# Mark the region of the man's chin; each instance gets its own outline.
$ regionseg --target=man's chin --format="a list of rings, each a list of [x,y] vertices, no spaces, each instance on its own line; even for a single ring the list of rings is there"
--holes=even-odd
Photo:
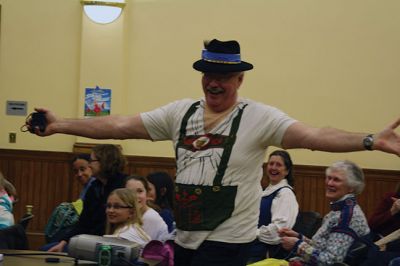
[[[217,97],[213,95],[208,95],[206,98],[207,105],[210,107],[217,107],[221,104],[221,100]]]

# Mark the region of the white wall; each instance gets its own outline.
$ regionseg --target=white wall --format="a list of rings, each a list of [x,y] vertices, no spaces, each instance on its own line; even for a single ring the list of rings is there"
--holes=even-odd
[[[157,0],[129,0],[122,17],[115,23],[107,25],[94,24],[82,15],[79,1],[45,0],[30,1],[17,0],[0,0],[2,11],[0,46],[0,99],[29,100],[30,108],[34,105],[48,106],[67,117],[82,116],[84,87],[98,85],[113,88],[112,113],[131,114],[148,110],[177,99],[201,97],[200,74],[191,68],[192,63],[199,58],[203,39],[238,39],[242,45],[242,58],[254,64],[255,69],[247,73],[239,94],[280,108],[295,118],[315,126],[330,126],[358,132],[377,132],[399,116],[400,52],[400,28],[400,1],[345,0],[329,1],[307,0]],[[291,151],[296,164],[326,165],[337,159],[350,159],[367,168],[399,169],[400,165],[396,156],[375,152],[361,152],[345,154],[335,154],[307,151]],[[7,133],[21,124],[20,118],[8,117],[0,113],[1,124],[0,133],[0,148],[70,151],[73,142],[90,140],[66,136],[54,136],[44,139],[20,133],[16,144],[9,144]],[[120,142],[126,154],[173,157],[171,143],[157,143],[130,140]],[[30,11],[21,12],[19,8],[28,4]],[[34,48],[20,43],[34,43]],[[45,9],[46,17],[38,7]],[[0,102],[0,108],[5,104],[4,100]],[[63,101],[54,101],[58,96]],[[14,88],[6,92],[4,88]]]

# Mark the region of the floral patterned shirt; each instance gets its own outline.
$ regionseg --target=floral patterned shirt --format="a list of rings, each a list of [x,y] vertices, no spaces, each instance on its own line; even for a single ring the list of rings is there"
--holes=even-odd
[[[304,237],[299,242],[296,252],[305,265],[330,265],[336,262],[343,262],[349,249],[357,236],[361,237],[368,234],[370,231],[367,221],[363,212],[360,207],[356,202],[354,195],[350,194],[344,196],[341,200],[331,203],[331,210],[324,218],[321,227],[311,239]]]

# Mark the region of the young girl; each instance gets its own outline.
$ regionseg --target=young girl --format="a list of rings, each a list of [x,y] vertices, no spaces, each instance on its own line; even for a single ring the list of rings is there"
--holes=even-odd
[[[131,189],[123,188],[112,191],[108,198],[106,206],[107,223],[106,230],[107,237],[116,237],[128,240],[137,243],[142,246],[145,246],[151,239],[142,228],[142,216],[138,204],[136,193],[132,193]]]
[[[145,178],[148,180],[150,189],[148,195],[149,200],[156,205],[155,209],[160,215],[168,226],[168,231],[172,232],[174,228],[173,203],[174,205],[174,185],[173,180],[169,174],[165,172],[155,172],[150,174]]]
[[[148,205],[147,201],[148,197],[147,194],[149,190],[149,186],[148,182],[144,177],[136,175],[132,175],[127,178],[125,187],[135,192],[138,199],[139,207],[142,214],[143,220],[143,228],[146,233],[151,237],[151,240],[155,240],[164,241],[170,239],[170,236],[168,232],[168,228],[166,224],[159,214],[152,208]]]
[[[10,226],[14,225],[14,217],[12,212],[13,210],[13,200],[12,196],[7,193],[6,187],[8,182],[4,177],[0,171],[0,229],[9,227]]]

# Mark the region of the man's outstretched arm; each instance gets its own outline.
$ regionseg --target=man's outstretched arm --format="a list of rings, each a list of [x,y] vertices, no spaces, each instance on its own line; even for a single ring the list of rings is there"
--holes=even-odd
[[[73,135],[97,139],[151,139],[147,131],[139,114],[132,116],[126,116],[114,115],[91,118],[73,119],[60,118],[51,111],[44,108],[35,108],[36,111],[45,113],[47,124],[46,128],[44,132],[40,132],[38,128],[33,129],[38,136],[47,136],[58,133]],[[28,121],[27,127],[30,128],[30,121]]]
[[[300,122],[295,122],[285,132],[282,142],[282,147],[286,149],[297,148],[302,148],[321,151],[334,152],[348,152],[365,150],[363,143],[364,138],[369,134],[365,133],[358,133],[348,132],[333,128],[319,128],[311,127]],[[372,149],[394,154],[400,156],[400,135],[395,132],[400,123],[400,118],[379,132],[380,133],[373,134],[374,141]]]

